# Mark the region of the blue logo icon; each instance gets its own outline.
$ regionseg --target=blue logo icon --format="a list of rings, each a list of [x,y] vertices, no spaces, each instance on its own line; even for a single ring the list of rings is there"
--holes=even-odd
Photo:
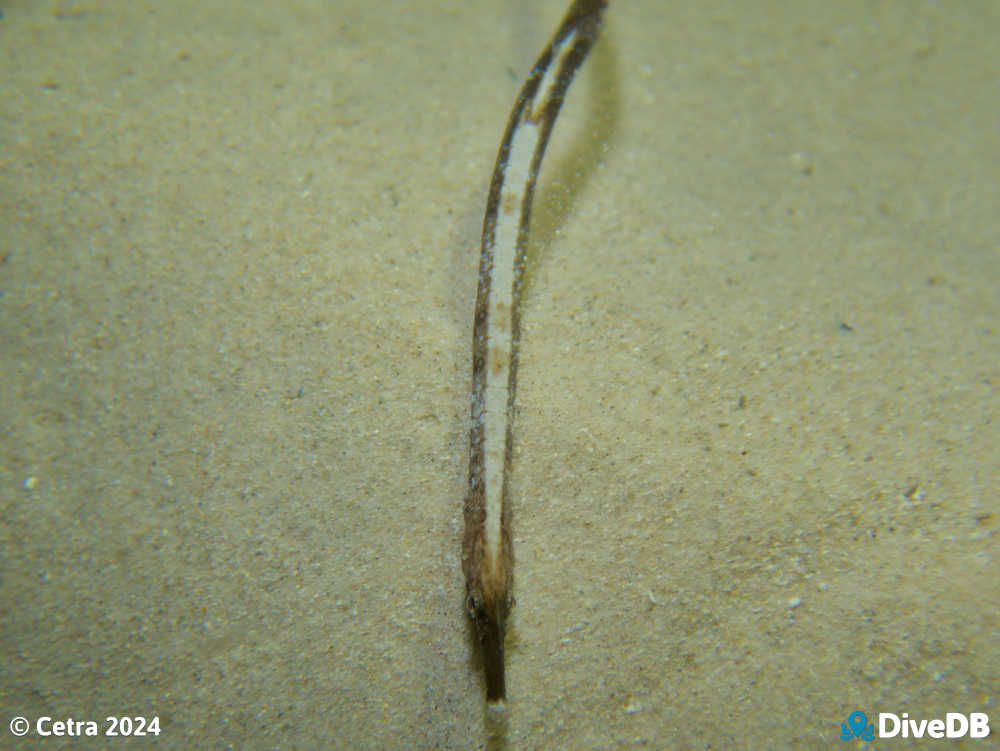
[[[854,711],[849,716],[846,724],[841,722],[841,740],[848,740],[855,737],[868,741],[874,740],[874,724],[868,724],[866,714],[860,711]]]

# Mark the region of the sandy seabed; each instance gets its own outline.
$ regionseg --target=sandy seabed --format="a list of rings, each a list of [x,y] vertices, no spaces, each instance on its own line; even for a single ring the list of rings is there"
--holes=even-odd
[[[610,3],[604,34],[570,92],[539,182],[524,299],[513,486],[517,600],[507,641],[509,702],[503,715],[488,714],[463,603],[460,552],[479,224],[496,149],[519,83],[564,11],[562,2],[59,2],[0,5],[0,605],[0,746],[19,748],[6,726],[17,715],[33,723],[23,747],[36,747],[36,719],[159,717],[158,748],[391,749],[834,748],[852,711],[930,718],[985,711],[997,729],[975,748],[997,747],[1000,626],[997,528],[1000,509],[1000,98],[996,3],[728,2],[677,7],[650,0]],[[107,738],[50,737],[44,748],[106,748]]]

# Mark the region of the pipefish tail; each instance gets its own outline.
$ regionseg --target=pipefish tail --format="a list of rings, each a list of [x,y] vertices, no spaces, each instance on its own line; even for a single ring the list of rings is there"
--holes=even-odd
[[[469,482],[464,505],[465,532],[461,559],[467,587],[466,601],[482,653],[487,701],[492,704],[506,700],[504,646],[506,621],[512,604],[513,552],[508,494],[519,335],[519,293],[524,263],[524,253],[536,180],[552,129],[571,81],[597,38],[606,0],[574,0],[522,87],[510,115],[495,164],[484,218],[473,336],[473,379],[471,412]]]

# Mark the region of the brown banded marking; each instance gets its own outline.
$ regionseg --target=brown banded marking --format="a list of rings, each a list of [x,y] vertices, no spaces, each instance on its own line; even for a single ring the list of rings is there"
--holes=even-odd
[[[513,556],[507,484],[510,465],[519,332],[518,298],[535,184],[551,131],[572,78],[597,37],[606,0],[574,0],[555,34],[541,54],[521,90],[510,115],[495,165],[484,219],[473,340],[473,382],[470,439],[469,484],[464,509],[466,527],[462,558],[467,587],[467,604],[482,649],[487,698],[490,703],[505,700],[504,651],[505,622],[511,605]]]

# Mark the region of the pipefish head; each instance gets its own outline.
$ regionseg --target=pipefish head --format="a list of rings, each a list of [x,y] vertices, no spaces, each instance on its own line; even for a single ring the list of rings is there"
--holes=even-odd
[[[507,617],[510,609],[510,601],[505,593],[495,593],[480,592],[470,592],[468,599],[469,612],[474,624],[477,638],[480,645],[484,670],[487,701],[492,703],[506,700],[504,646]]]

